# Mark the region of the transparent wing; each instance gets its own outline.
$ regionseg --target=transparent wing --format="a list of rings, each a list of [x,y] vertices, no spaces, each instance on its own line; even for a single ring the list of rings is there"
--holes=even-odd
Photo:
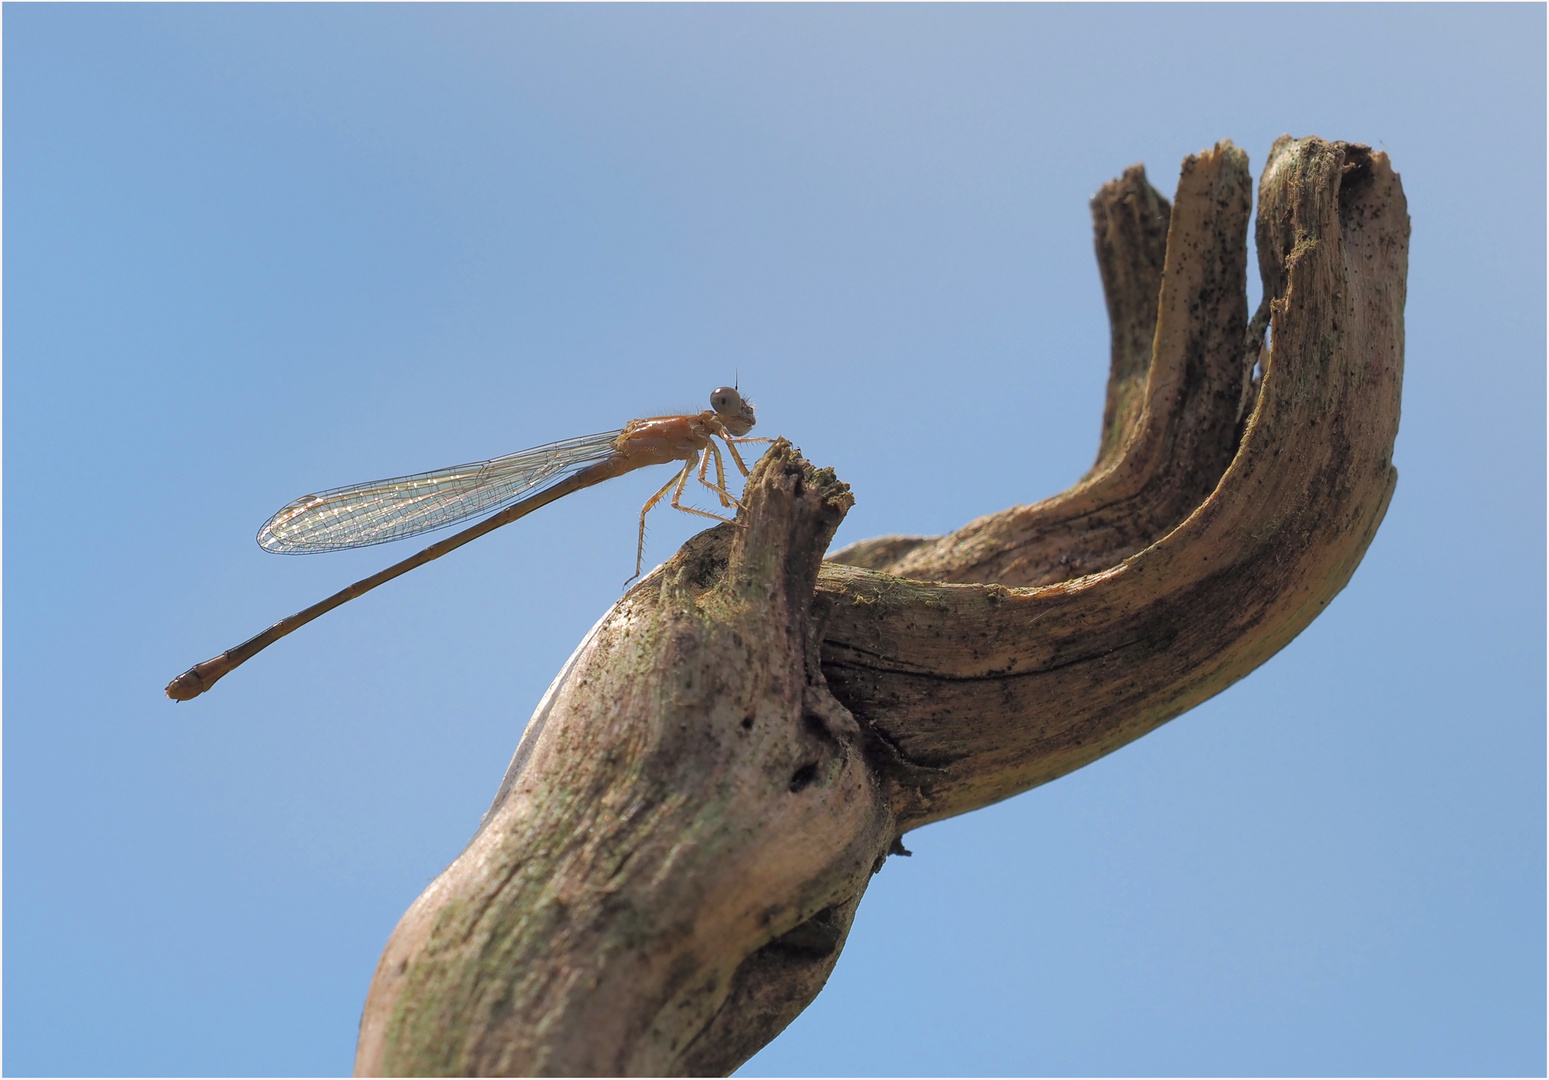
[[[264,524],[256,536],[260,547],[273,553],[302,554],[369,546],[436,530],[488,511],[496,511],[610,456],[620,431],[611,431],[548,444],[494,459],[434,471],[349,486],[305,496],[286,505]]]

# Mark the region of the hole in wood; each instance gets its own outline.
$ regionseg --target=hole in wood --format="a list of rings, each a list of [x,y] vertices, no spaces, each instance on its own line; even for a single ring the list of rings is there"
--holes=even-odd
[[[811,785],[817,775],[818,762],[811,762],[802,765],[793,772],[789,784],[789,790],[793,793],[799,792]]]

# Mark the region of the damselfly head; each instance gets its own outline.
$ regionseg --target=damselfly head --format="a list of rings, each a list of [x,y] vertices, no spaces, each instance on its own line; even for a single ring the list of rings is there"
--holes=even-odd
[[[743,436],[755,426],[755,416],[753,403],[743,398],[736,388],[723,386],[713,391],[710,397],[711,406],[727,429],[734,436]]]

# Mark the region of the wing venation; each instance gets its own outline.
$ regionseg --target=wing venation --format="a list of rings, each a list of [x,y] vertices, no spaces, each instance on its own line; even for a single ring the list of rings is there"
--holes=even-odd
[[[555,442],[486,461],[317,492],[289,503],[266,522],[257,535],[258,544],[270,553],[301,554],[356,548],[392,541],[449,526],[485,512],[494,512],[610,456],[619,430]]]

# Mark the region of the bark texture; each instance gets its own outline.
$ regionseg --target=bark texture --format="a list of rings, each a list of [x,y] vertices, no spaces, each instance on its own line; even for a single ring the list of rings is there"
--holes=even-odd
[[[1073,770],[1147,732],[1250,672],[1304,628],[1350,578],[1383,516],[1397,478],[1390,459],[1399,417],[1408,221],[1402,189],[1385,156],[1353,144],[1281,138],[1260,180],[1257,240],[1266,301],[1250,321],[1246,309],[1246,238],[1252,191],[1245,156],[1228,142],[1187,160],[1171,206],[1134,167],[1092,200],[1097,252],[1113,330],[1109,393],[1094,469],[1066,494],[982,518],[945,537],[885,537],[821,558],[851,499],[847,487],[779,441],[753,470],[739,523],[702,533],[620,602],[583,641],[539,706],[479,833],[404,916],[384,951],[363,1014],[356,1072],[399,1075],[726,1074],[775,1036],[823,987],[868,880],[910,827],[989,804]]]

